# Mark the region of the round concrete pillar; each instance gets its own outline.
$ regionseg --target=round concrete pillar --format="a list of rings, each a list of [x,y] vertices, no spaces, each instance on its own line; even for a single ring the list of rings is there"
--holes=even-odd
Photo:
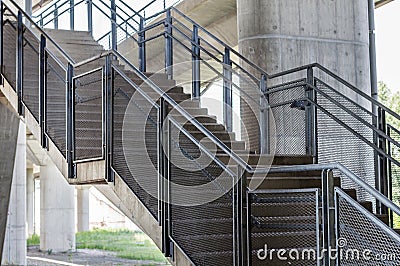
[[[89,231],[89,191],[90,187],[88,186],[77,186],[77,231],[80,232]]]

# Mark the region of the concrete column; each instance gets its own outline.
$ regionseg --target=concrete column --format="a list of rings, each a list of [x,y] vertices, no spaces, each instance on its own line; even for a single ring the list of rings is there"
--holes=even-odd
[[[34,183],[33,168],[28,168],[26,174],[26,213],[27,235],[28,237],[33,235],[34,233]]]
[[[50,250],[53,252],[62,252],[75,250],[75,230],[74,187],[69,185],[61,173],[50,160],[46,166],[41,166],[40,177],[40,208],[41,212],[40,227],[40,249],[45,251]]]
[[[11,189],[10,200],[8,212],[8,216],[4,246],[3,251],[2,265],[6,264],[17,265],[26,265],[26,196],[26,128],[24,123],[20,122],[18,133],[17,147],[16,152],[13,177]]]
[[[78,232],[89,231],[89,192],[90,186],[77,186],[77,230]]]
[[[272,74],[310,63],[318,62],[366,92],[370,94],[368,26],[368,0],[332,0],[327,1],[315,0],[301,0],[297,1],[289,0],[237,0],[238,32],[239,52],[253,62]],[[254,116],[250,115],[250,109],[243,108],[242,115],[247,130],[250,134],[251,149],[257,149],[259,137],[257,127],[254,123]],[[278,125],[282,125],[285,129],[282,134],[287,134],[297,130],[298,118],[284,115],[275,118]],[[269,81],[269,86],[289,80],[279,79]],[[292,145],[289,140],[281,145]],[[294,80],[297,76],[291,76],[290,80]],[[301,77],[305,78],[304,72]],[[253,69],[248,70],[255,73]]]

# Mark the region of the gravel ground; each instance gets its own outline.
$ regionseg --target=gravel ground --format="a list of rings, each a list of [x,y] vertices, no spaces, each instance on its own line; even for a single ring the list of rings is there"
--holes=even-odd
[[[152,261],[139,261],[124,259],[116,257],[115,253],[113,252],[97,250],[81,249],[75,252],[65,253],[53,253],[49,255],[47,252],[43,252],[39,251],[39,247],[33,246],[35,247],[29,247],[27,256],[28,256],[27,262],[29,266],[46,266],[55,265],[78,266],[84,266],[88,265],[93,266],[129,266],[142,265],[140,266],[149,265],[169,265],[162,263],[156,263]]]

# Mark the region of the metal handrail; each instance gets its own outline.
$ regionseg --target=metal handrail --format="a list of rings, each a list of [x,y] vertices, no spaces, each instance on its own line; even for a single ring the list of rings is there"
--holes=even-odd
[[[36,29],[49,41],[53,44],[58,51],[60,51],[63,56],[69,62],[73,64],[75,63],[75,61],[50,37],[43,29],[39,27],[35,21],[13,0],[6,0],[9,2],[23,15],[25,19],[35,26]],[[39,40],[40,40],[36,35],[34,36]],[[10,12],[12,12],[11,9]]]

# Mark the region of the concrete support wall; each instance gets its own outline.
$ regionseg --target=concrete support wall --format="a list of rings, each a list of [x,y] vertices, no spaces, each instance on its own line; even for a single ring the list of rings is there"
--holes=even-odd
[[[293,1],[289,0],[237,0],[238,32],[238,40],[240,53],[253,62],[272,74],[310,63],[318,62],[343,78],[366,92],[370,93],[368,29],[368,0],[336,0],[332,1],[306,0]],[[243,110],[243,118],[249,132],[256,132],[251,136],[253,149],[258,146],[258,131],[252,116],[246,114],[247,110]],[[287,80],[278,79],[270,81],[269,85],[273,85]],[[290,132],[295,129],[288,126],[285,132]],[[285,121],[277,121],[277,124],[281,124]],[[291,80],[297,78],[292,75]],[[291,121],[286,115],[286,120]]]
[[[7,223],[9,202],[14,166],[14,162],[17,142],[19,119],[17,115],[11,111],[0,101],[0,151],[1,149],[0,158],[0,211],[0,263],[2,260],[6,225]]]
[[[41,217],[40,222],[40,249],[45,251],[50,250],[53,252],[62,252],[75,250],[75,216],[74,187],[69,185],[59,170],[51,161],[45,166],[41,166],[40,183],[41,181],[40,200]]]
[[[27,235],[31,237],[34,233],[34,183],[33,168],[28,168],[26,172],[26,215]]]
[[[89,231],[89,190],[90,186],[77,186],[77,230],[78,232]]]
[[[26,265],[26,188],[26,128],[24,123],[20,122],[18,133],[18,138],[15,158],[13,178],[12,182],[8,215],[2,261],[2,265]]]

